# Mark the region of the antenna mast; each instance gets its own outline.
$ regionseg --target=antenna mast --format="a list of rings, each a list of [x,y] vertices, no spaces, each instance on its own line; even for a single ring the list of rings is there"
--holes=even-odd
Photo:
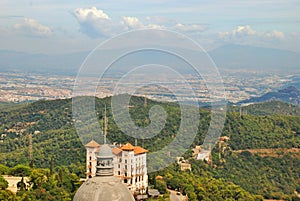
[[[33,155],[32,151],[33,153],[32,148],[32,135],[30,132],[29,137],[29,159],[32,160]]]
[[[144,100],[144,107],[147,107],[147,97],[145,95]]]
[[[107,129],[107,117],[106,110],[106,106],[105,104],[104,118],[104,144],[106,144]]]

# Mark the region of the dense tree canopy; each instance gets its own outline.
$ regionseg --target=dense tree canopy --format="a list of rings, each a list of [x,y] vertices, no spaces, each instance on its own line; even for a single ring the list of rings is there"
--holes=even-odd
[[[243,107],[243,111],[240,115],[239,107],[230,107],[227,116],[222,135],[230,136],[228,152],[222,155],[222,161],[218,156],[218,149],[215,149],[213,165],[210,167],[199,161],[190,160],[193,170],[190,174],[181,172],[174,166],[161,173],[164,180],[156,180],[150,177],[150,182],[164,194],[166,186],[173,189],[181,189],[182,193],[187,193],[192,200],[260,200],[259,194],[267,198],[280,198],[291,200],[293,196],[293,191],[300,188],[300,182],[299,167],[300,157],[298,153],[264,157],[246,152],[237,153],[233,152],[237,150],[271,148],[300,148],[300,119],[297,107],[275,102],[271,102],[266,105]],[[79,177],[85,177],[85,149],[77,135],[72,114],[72,103],[70,99],[49,101],[42,100],[29,104],[24,104],[8,109],[0,108],[0,136],[4,136],[0,142],[0,174],[10,174],[18,176],[29,176],[32,184],[31,190],[22,190],[18,192],[17,197],[23,200],[71,200],[74,193],[80,184]],[[137,126],[145,127],[150,124],[149,112],[152,106],[159,105],[164,108],[167,114],[166,124],[159,134],[150,139],[139,139],[138,144],[151,151],[159,150],[173,140],[178,134],[181,118],[181,112],[177,103],[165,103],[147,100],[147,105],[144,105],[144,98],[131,97],[130,110],[131,118]],[[134,138],[123,133],[115,123],[110,106],[110,98],[96,99],[96,112],[100,125],[103,126],[104,105],[107,105],[108,127],[108,137],[111,142],[130,143],[134,144]],[[210,123],[210,108],[200,108],[199,113],[201,117],[199,122],[197,134],[191,147],[202,143]],[[0,193],[0,200],[6,198],[15,196],[3,188]],[[32,134],[33,148],[32,160],[29,159],[29,134]],[[192,154],[191,149],[184,154],[184,158],[189,158]],[[185,141],[185,136],[181,135],[180,140]],[[161,163],[159,158],[156,163]],[[28,168],[29,164],[34,168]]]

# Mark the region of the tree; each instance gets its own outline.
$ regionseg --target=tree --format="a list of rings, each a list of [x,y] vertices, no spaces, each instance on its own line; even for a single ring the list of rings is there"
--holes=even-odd
[[[19,198],[18,200],[16,196],[12,191],[8,190],[0,190],[0,200],[3,201],[1,200],[6,201],[19,201]]]
[[[0,188],[1,190],[5,190],[8,186],[8,182],[4,179],[5,178],[0,175]]]
[[[34,169],[31,174],[30,177],[30,183],[34,184],[33,185],[33,189],[37,189],[42,187],[43,184],[47,182],[48,179],[46,175],[51,173],[49,172],[51,171],[49,171],[42,169]]]
[[[10,174],[15,176],[19,176],[23,177],[28,176],[30,175],[31,171],[30,167],[22,164],[19,164],[17,165],[11,169]]]
[[[0,164],[0,175],[7,174],[8,174],[9,170],[9,168],[7,166]]]
[[[160,180],[156,180],[156,184],[155,187],[161,194],[165,194],[167,191],[167,186],[165,181],[158,179]]]

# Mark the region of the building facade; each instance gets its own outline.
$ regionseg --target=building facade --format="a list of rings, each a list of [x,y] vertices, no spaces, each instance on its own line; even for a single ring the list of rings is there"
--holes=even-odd
[[[134,195],[145,194],[148,186],[148,181],[146,156],[148,151],[139,146],[134,146],[128,143],[124,145],[110,145],[112,152],[114,156],[113,158],[114,170],[114,176],[119,177],[122,181]],[[91,178],[96,176],[97,155],[102,145],[93,140],[85,146],[87,151],[86,158],[86,174],[87,178]]]
[[[121,182],[121,180],[114,175],[114,171],[113,158],[114,158],[111,147],[107,144],[103,144],[100,149],[97,155],[97,162],[95,167],[96,169],[96,176],[87,180],[87,181],[83,183],[77,191],[72,201],[118,201],[122,200],[131,201],[135,201],[134,197],[125,184]]]

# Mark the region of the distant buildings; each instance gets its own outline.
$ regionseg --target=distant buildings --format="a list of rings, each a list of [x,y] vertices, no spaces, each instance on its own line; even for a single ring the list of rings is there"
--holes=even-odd
[[[41,74],[28,74],[20,72],[0,72],[0,93],[1,91],[0,101],[9,102],[19,102],[46,99],[58,99],[71,98],[74,84],[76,78],[72,76],[53,75]],[[242,70],[237,72],[236,69],[234,72],[228,71],[221,72],[223,77],[224,85],[226,88],[226,99],[233,103],[236,103],[253,97],[257,97],[268,92],[276,90],[289,83],[293,82],[294,75],[277,75],[263,74],[253,71],[246,71]],[[82,79],[88,80],[84,94],[88,96],[93,96],[95,95],[94,91],[89,89],[98,88],[96,96],[102,98],[113,95],[113,84],[117,79],[113,77],[109,77],[102,79],[100,85],[98,77],[86,77]],[[210,102],[211,100],[208,90],[202,79],[190,75],[187,79],[187,82],[192,86],[198,101],[203,102]],[[148,93],[147,98],[160,100],[161,101],[174,101],[168,92],[161,94],[161,89],[154,87],[150,87],[139,93],[138,96]],[[169,81],[180,88],[185,84],[176,79],[170,79]],[[215,83],[214,75],[210,75],[206,82],[209,83]],[[187,96],[183,99],[188,100],[191,98]],[[223,95],[217,98],[224,99]],[[250,80],[248,75],[252,75]]]
[[[148,185],[147,164],[146,159],[147,150],[139,146],[134,146],[128,143],[124,145],[110,145],[112,152],[114,156],[113,158],[114,170],[114,176],[120,178],[124,184],[128,187],[132,194],[136,195],[141,194],[145,194],[147,189]],[[91,178],[96,176],[97,155],[102,145],[98,144],[96,141],[92,140],[92,141],[85,145],[87,151],[86,156],[86,174],[87,178]]]
[[[210,163],[211,161],[211,151],[206,149],[201,148],[200,146],[195,146],[197,147],[193,149],[194,153],[193,155],[196,160],[201,160]],[[226,149],[230,149],[227,142],[230,140],[230,137],[226,136],[220,136],[218,142],[219,155],[219,159],[221,159],[221,155],[224,154],[224,153]]]
[[[210,159],[210,156],[211,152],[212,151],[208,150],[201,149],[199,153],[197,155],[196,159],[199,160],[206,161],[207,163]]]
[[[177,163],[180,167],[181,172],[182,171],[186,171],[187,170],[192,171],[192,169],[191,164],[187,161],[183,159],[185,158],[181,157],[177,157]]]
[[[196,146],[193,150],[193,156],[196,160],[200,160],[204,161],[209,162],[210,160],[211,151],[210,150],[206,150],[202,148],[200,147],[202,146]]]

